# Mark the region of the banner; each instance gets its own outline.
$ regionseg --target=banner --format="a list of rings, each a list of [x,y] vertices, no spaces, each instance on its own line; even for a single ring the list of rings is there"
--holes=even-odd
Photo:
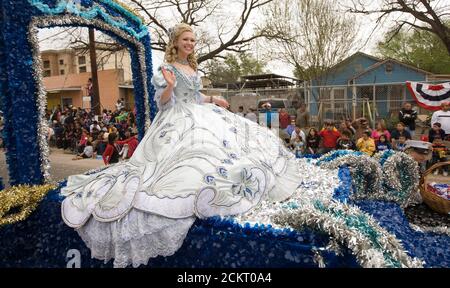
[[[430,84],[417,82],[413,82],[407,81],[406,84],[410,92],[418,104],[420,106],[426,109],[435,111],[440,109],[441,103],[446,101],[450,101],[450,82],[448,82],[437,84]]]

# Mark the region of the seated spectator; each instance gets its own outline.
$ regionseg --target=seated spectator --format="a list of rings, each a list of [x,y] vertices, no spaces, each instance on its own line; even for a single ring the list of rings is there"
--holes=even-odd
[[[440,162],[445,162],[447,161],[447,157],[448,149],[444,143],[442,138],[439,136],[435,136],[432,145],[432,164],[436,164]],[[443,175],[447,177],[448,175],[448,165],[447,165],[443,167]],[[438,175],[440,169],[436,169],[434,172],[434,175]]]
[[[401,122],[399,122],[398,124],[397,122],[396,129],[391,133],[391,137],[394,148],[395,150],[396,143],[399,140],[400,136],[404,136],[406,139],[407,140],[411,140],[411,136],[409,132],[405,130],[405,124]]]
[[[77,144],[77,150],[80,155],[83,151],[86,145],[89,138],[89,134],[87,130],[86,129],[82,129],[82,131],[80,139]]]
[[[343,129],[341,136],[337,141],[336,149],[341,150],[355,150],[356,148],[355,144],[351,139],[352,134],[351,133],[349,130],[345,129],[344,131]]]
[[[91,124],[89,128],[89,132],[92,134],[95,128],[98,132],[99,130],[100,132],[101,128],[97,121],[93,121],[93,123]]]
[[[390,143],[387,139],[386,135],[382,134],[381,136],[380,134],[378,141],[376,143],[376,151],[378,152],[392,149],[392,147]]]
[[[322,140],[322,146],[319,152],[320,154],[324,154],[336,149],[337,141],[340,137],[341,135],[334,125],[331,121],[327,121],[326,123],[325,121],[325,128],[322,129],[319,134],[321,136]]]
[[[359,139],[363,137],[364,132],[368,130],[371,132],[371,129],[370,129],[368,120],[366,118],[362,117],[357,119],[352,123],[352,127],[354,127],[355,131],[355,139]]]
[[[306,142],[307,152],[311,154],[317,154],[319,150],[321,138],[315,128],[310,128],[308,134],[306,138]]]
[[[297,158],[300,158],[305,152],[305,144],[303,139],[298,134],[292,143],[292,145],[293,151]]]
[[[120,155],[122,155],[122,159],[129,159],[131,158],[139,143],[137,139],[137,135],[133,135],[130,129],[125,134],[127,138],[128,139],[126,139],[122,141],[116,141],[117,146],[118,145],[123,145],[123,147],[119,154]]]
[[[295,129],[291,135],[291,142],[293,142],[296,138],[297,136],[301,136],[302,142],[304,138],[305,140],[306,138],[304,132],[299,128],[301,127],[296,126]]]
[[[408,139],[403,135],[401,135],[398,140],[393,143],[394,149],[395,150],[400,151],[404,151],[406,147],[406,143]]]
[[[287,126],[286,131],[289,135],[290,136],[292,135],[293,131],[294,131],[296,126],[295,121],[295,119],[292,119],[289,125]]]
[[[373,155],[376,149],[375,145],[375,141],[371,138],[370,139],[371,132],[368,130],[364,132],[362,137],[359,139],[358,140],[356,146],[358,149],[358,150],[371,156]]]
[[[103,153],[102,157],[105,164],[106,165],[117,163],[119,162],[119,149],[116,144],[115,141],[116,141],[118,136],[114,133],[110,133],[108,136],[108,143],[104,153]]]
[[[429,130],[428,140],[432,144],[435,138],[436,137],[440,137],[441,139],[445,139],[445,131],[441,128],[441,124],[438,122],[434,123],[433,122],[432,129]]]
[[[76,160],[90,158],[93,156],[94,152],[92,144],[90,141],[87,141],[87,142],[82,153],[79,154],[74,158],[71,160]]]
[[[387,141],[390,141],[391,136],[383,121],[378,121],[377,124],[376,129],[373,130],[371,134],[371,136],[375,141],[376,142],[378,141],[381,135],[384,135]]]

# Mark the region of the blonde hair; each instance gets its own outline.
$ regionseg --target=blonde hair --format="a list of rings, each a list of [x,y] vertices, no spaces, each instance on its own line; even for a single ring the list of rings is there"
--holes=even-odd
[[[194,33],[193,29],[188,25],[184,23],[181,23],[176,25],[170,33],[169,38],[170,36],[169,42],[166,48],[165,54],[165,58],[164,58],[167,63],[173,63],[177,60],[178,56],[178,52],[176,46],[175,48],[175,44],[178,40],[181,35],[185,32],[190,32]],[[188,61],[190,66],[196,71],[198,66],[197,59],[195,55],[195,53],[190,53],[192,54],[188,55],[187,60]]]

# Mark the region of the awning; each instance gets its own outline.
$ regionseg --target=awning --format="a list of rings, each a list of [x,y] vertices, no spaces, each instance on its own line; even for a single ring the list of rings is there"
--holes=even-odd
[[[47,93],[58,93],[66,91],[82,91],[82,88],[80,87],[63,87],[61,88],[55,88],[46,90]]]

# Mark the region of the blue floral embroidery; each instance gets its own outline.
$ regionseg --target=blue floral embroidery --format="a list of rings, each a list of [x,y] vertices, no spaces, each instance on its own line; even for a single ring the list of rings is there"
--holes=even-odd
[[[206,184],[210,185],[214,185],[216,184],[215,179],[215,177],[211,175],[208,174],[204,176],[204,180]]]
[[[236,134],[237,134],[237,129],[235,127],[231,127],[230,130],[232,132]]]
[[[159,138],[163,138],[167,133],[167,131],[162,131],[159,137]]]
[[[82,198],[82,193],[80,192],[75,194],[77,195],[74,197],[78,198]]]
[[[246,168],[244,168],[241,173],[241,179],[240,183],[236,183],[232,185],[232,191],[234,195],[238,195],[242,196],[251,200],[255,198],[256,194],[260,192],[259,187],[259,183],[258,178],[254,177],[250,170]]]
[[[230,119],[225,116],[221,118],[227,123],[231,124],[232,123],[231,119]]]
[[[230,146],[229,141],[225,140],[223,140],[223,146],[226,148],[230,148]]]
[[[216,168],[218,169],[217,170],[218,174],[225,178],[228,178],[228,170],[225,168],[220,166]]]
[[[219,114],[222,114],[222,110],[218,108],[214,108],[211,110]]]
[[[221,161],[224,165],[225,164],[233,165],[233,162],[229,159],[225,159]]]
[[[232,153],[230,153],[229,156],[231,159],[237,160],[238,158],[236,154]]]
[[[174,125],[170,123],[166,123],[162,128],[163,129],[165,129],[173,127]]]

